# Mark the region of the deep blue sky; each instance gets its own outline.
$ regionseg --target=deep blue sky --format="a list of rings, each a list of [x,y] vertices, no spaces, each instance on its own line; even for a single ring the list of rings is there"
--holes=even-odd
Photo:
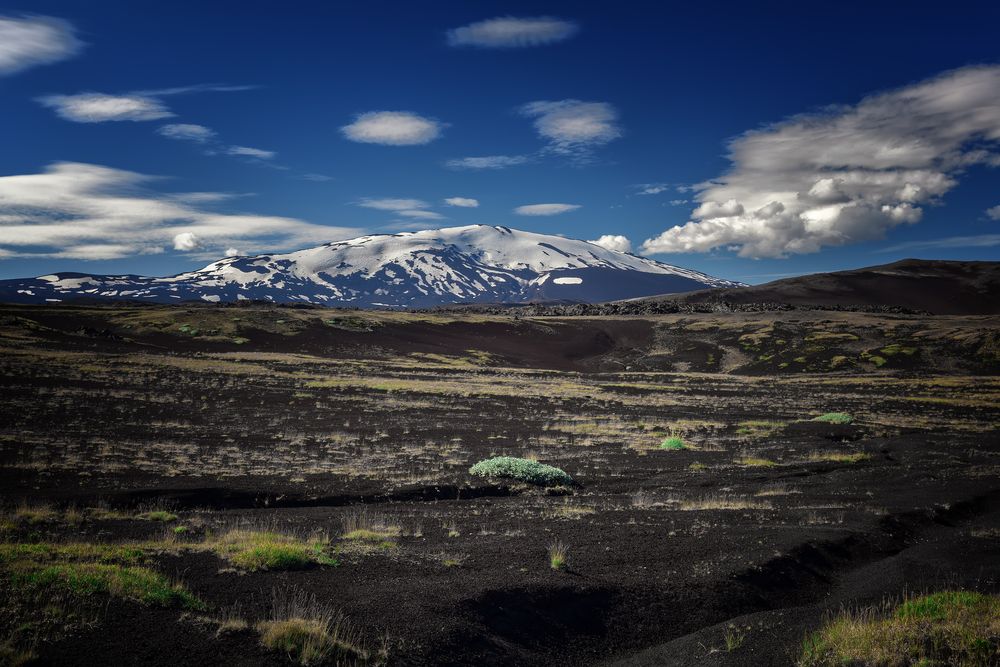
[[[0,76],[0,176],[39,174],[56,161],[78,162],[166,178],[142,185],[146,196],[172,192],[211,192],[247,195],[207,205],[211,210],[291,217],[313,223],[376,232],[397,230],[399,215],[356,205],[365,198],[411,198],[425,201],[444,220],[409,220],[430,227],[485,223],[591,239],[607,234],[628,236],[634,246],[690,219],[697,203],[670,205],[695,195],[670,189],[656,195],[638,195],[640,184],[692,185],[727,173],[726,143],[744,132],[831,105],[855,105],[867,95],[911,85],[960,67],[1000,64],[1000,4],[951,2],[928,10],[912,2],[754,3],[407,2],[176,2],[34,0],[0,7],[0,16],[40,15],[65,19],[85,46],[73,57]],[[964,259],[998,259],[1000,223],[985,212],[1000,203],[999,169],[977,162],[962,170],[946,169],[957,183],[924,205],[921,221],[889,229],[886,238],[822,246],[818,252],[754,259],[721,247],[706,252],[653,254],[658,259],[753,284],[790,274],[878,264],[909,256]],[[620,137],[580,149],[584,156],[542,151],[547,144],[519,107],[535,100],[601,102],[615,109]],[[0,278],[57,271],[168,274],[200,266],[221,250],[208,244],[198,249],[93,260],[54,256],[41,245],[7,249],[43,256],[0,258]],[[77,123],[38,102],[42,96],[93,92],[116,95],[201,84],[254,86],[249,90],[187,93],[158,97],[176,116],[160,120]],[[448,46],[447,30],[502,16],[553,16],[576,24],[579,32],[555,44],[500,49]],[[422,145],[394,146],[349,141],[340,130],[362,112],[407,111],[445,124],[439,138]],[[533,155],[533,162],[498,170],[449,170],[447,160],[489,155]],[[205,145],[162,137],[156,130],[167,123],[198,124],[216,131],[217,143]],[[205,154],[207,147],[249,146],[277,153],[267,161]],[[565,202],[581,208],[550,217],[517,216],[515,206]],[[475,198],[478,208],[444,207],[445,197]],[[957,237],[979,237],[944,245],[930,243]],[[331,180],[307,180],[305,174],[321,174]]]

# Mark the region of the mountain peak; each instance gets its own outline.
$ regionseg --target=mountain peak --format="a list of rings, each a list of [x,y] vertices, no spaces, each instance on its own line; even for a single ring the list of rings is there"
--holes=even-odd
[[[628,253],[608,249],[587,241],[514,229],[505,226],[473,225],[420,231],[367,235],[288,253],[225,257],[199,270],[161,278],[130,276],[89,276],[85,274],[54,274],[31,279],[0,281],[0,298],[10,301],[33,302],[83,298],[133,299],[160,303],[199,299],[214,302],[253,299],[347,307],[423,307],[468,302],[491,303],[519,303],[539,301],[595,302],[718,287],[734,287],[740,284]]]

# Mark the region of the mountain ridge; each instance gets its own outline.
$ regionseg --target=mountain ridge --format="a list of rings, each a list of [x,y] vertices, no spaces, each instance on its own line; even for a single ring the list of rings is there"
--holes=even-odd
[[[40,303],[79,299],[108,299],[166,303],[200,300],[214,303],[250,300],[365,308],[412,308],[464,303],[526,303],[544,301],[591,303],[708,288],[737,287],[737,283],[628,253],[610,250],[586,241],[517,230],[501,226],[475,225],[414,232],[368,235],[291,252],[222,258],[198,270],[165,277],[55,273],[37,277],[0,281],[0,301]]]

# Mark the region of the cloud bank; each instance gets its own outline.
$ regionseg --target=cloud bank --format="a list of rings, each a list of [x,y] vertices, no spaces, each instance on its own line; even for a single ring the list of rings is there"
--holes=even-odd
[[[573,22],[551,17],[522,18],[508,17],[500,17],[474,23],[448,31],[447,42],[454,47],[503,48],[519,48],[539,46],[567,40],[578,32],[578,26]]]
[[[357,142],[396,146],[427,144],[439,137],[444,125],[438,121],[420,116],[414,113],[399,111],[377,111],[364,113],[357,116],[354,122],[341,128],[342,132],[347,139]]]
[[[308,246],[357,235],[359,230],[318,225],[291,218],[217,212],[203,207],[208,204],[229,199],[222,193],[157,194],[145,187],[154,178],[142,174],[93,164],[62,162],[51,164],[43,173],[0,177],[0,257],[54,257],[100,260],[159,253],[169,248],[184,252],[197,251],[205,256],[219,256],[224,248],[237,247],[271,251]]]
[[[17,17],[0,15],[0,76],[10,75],[32,67],[54,63],[74,57],[82,50],[84,44],[76,38],[72,25],[63,20],[44,16],[27,16]]]
[[[789,254],[817,252],[820,248],[883,238],[892,227],[919,222],[925,206],[935,204],[956,185],[963,170],[973,165],[1000,165],[1000,66],[965,67],[913,85],[866,98],[857,104],[798,116],[740,136],[729,144],[730,172],[696,187],[698,206],[687,223],[667,230],[642,244],[647,253],[705,252],[718,248],[735,249],[742,257],[781,257]]]

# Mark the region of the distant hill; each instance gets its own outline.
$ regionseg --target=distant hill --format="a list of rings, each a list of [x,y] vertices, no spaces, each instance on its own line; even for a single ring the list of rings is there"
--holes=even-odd
[[[814,274],[780,280],[760,285],[739,287],[722,290],[701,290],[683,294],[634,299],[633,304],[667,302],[694,305],[720,305],[779,304],[795,307],[846,308],[896,308],[940,314],[1000,314],[1000,262],[905,259],[894,263],[845,271]]]

